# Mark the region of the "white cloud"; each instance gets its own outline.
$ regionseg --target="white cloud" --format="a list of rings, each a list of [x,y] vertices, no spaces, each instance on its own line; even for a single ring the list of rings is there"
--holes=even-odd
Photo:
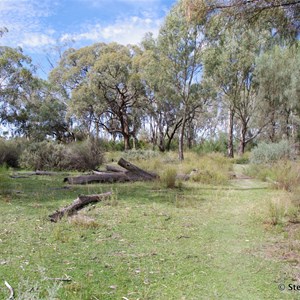
[[[4,35],[0,41],[2,43],[14,46],[21,46],[40,47],[47,44],[47,42],[52,43],[52,35],[54,34],[54,30],[50,28],[44,28],[43,21],[42,23],[43,18],[49,17],[52,13],[53,8],[57,5],[57,1],[45,0],[0,0],[0,27],[6,27],[10,31]]]
[[[162,19],[143,18],[136,16],[132,16],[125,19],[120,19],[116,20],[113,24],[105,26],[99,24],[91,24],[83,26],[85,29],[81,33],[71,34],[64,34],[61,38],[62,41],[72,39],[77,42],[89,41],[92,42],[97,42],[101,41],[110,42],[114,41],[125,45],[128,44],[138,44],[142,39],[147,32],[151,32],[156,35],[162,22]]]
[[[33,33],[29,34],[27,34],[25,35],[23,40],[21,46],[25,48],[38,48],[46,46],[55,44],[56,40],[51,37],[45,34]]]

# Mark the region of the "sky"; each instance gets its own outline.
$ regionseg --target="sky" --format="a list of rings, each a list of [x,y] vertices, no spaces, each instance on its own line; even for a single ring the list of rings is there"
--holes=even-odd
[[[9,31],[0,40],[0,46],[21,47],[25,54],[29,55],[32,59],[34,64],[38,67],[38,72],[41,77],[46,77],[51,67],[50,62],[55,65],[57,61],[59,49],[64,50],[70,47],[78,48],[98,42],[117,42],[125,45],[130,44],[139,44],[146,32],[151,32],[156,36],[164,18],[170,9],[177,1],[175,0],[60,0],[0,0],[0,27],[6,27]]]

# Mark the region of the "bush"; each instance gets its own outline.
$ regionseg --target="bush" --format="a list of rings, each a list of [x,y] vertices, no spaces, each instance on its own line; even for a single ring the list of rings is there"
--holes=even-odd
[[[21,152],[21,144],[19,141],[15,140],[8,140],[0,139],[0,165],[4,164],[10,167],[18,167],[18,162]]]
[[[280,160],[286,159],[290,159],[292,157],[291,148],[288,142],[288,141],[283,140],[278,143],[270,143],[272,144],[262,143],[257,146],[257,147],[252,150],[250,158],[250,162],[254,164],[265,164],[274,163]]]
[[[249,152],[245,152],[243,155],[235,158],[234,161],[237,164],[248,164],[250,161],[249,156],[250,158],[250,154]]]
[[[24,168],[38,170],[76,170],[81,171],[94,169],[102,163],[103,156],[99,146],[95,142],[88,141],[73,143],[65,145],[47,141],[42,141],[44,142],[30,144],[23,152],[20,158],[20,165]]]

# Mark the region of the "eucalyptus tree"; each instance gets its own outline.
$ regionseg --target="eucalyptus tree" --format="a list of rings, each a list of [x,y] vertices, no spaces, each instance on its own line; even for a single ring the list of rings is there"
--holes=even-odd
[[[266,133],[269,139],[273,142],[279,139],[285,138],[289,139],[291,135],[296,136],[295,129],[299,124],[297,119],[298,114],[300,94],[299,90],[300,82],[300,55],[299,46],[295,45],[291,47],[287,45],[283,47],[278,45],[257,58],[257,73],[259,84],[259,91],[258,96],[264,103],[266,107],[267,113],[270,117],[270,122]]]
[[[181,121],[179,131],[178,155],[180,160],[184,159],[183,149],[185,132],[188,121],[194,117],[194,113],[202,104],[201,99],[200,90],[197,86],[201,78],[200,74],[202,67],[201,56],[204,43],[204,24],[199,24],[195,25],[188,22],[184,17],[184,12],[179,4],[171,10],[164,23],[159,33],[158,40],[159,53],[161,57],[160,61],[163,74],[165,79],[164,83],[168,88],[168,94],[171,94],[172,100],[179,110],[178,115]]]
[[[146,107],[147,109],[148,122],[150,129],[151,142],[162,152],[170,150],[171,144],[182,122],[182,118],[179,113],[180,111],[177,99],[170,85],[168,74],[166,73],[165,64],[161,62],[166,59],[161,53],[161,50],[158,45],[158,40],[153,38],[153,35],[149,33],[144,38],[142,42],[142,53],[135,58],[134,62],[137,67],[143,83],[145,91],[145,95],[147,103]]]
[[[262,52],[268,49],[268,41],[271,34],[270,30],[263,27],[244,24],[243,26],[237,23],[236,25],[218,32],[218,37],[214,40],[210,40],[210,43],[206,50],[205,61],[205,76],[213,78],[214,83],[228,111],[228,156],[233,158],[233,131],[235,117],[237,121],[239,129],[239,154],[244,153],[245,147],[249,141],[253,140],[263,129],[269,121],[266,115],[262,123],[256,123],[256,119],[265,107],[257,96],[259,84],[256,74],[256,57]],[[216,30],[212,27],[211,30]]]
[[[16,49],[4,46],[0,46],[0,124],[13,125],[15,126],[16,131],[21,131],[21,127],[27,122],[27,117],[26,107],[28,98],[34,89],[34,85],[37,79],[34,76],[34,69],[31,63],[31,59],[28,56],[24,55],[21,48]]]
[[[300,4],[300,0],[219,0],[183,0],[182,5],[185,10],[187,19],[193,22],[198,22],[204,19],[208,22],[213,19],[216,14],[220,14],[228,20],[227,26],[234,23],[239,22],[254,24],[263,20],[267,20],[272,26],[275,31],[288,33],[293,36],[298,36],[300,28],[299,24]]]
[[[144,92],[144,88],[139,75],[133,63],[133,59],[139,50],[137,47],[123,46],[116,43],[112,43],[105,46],[100,56],[95,63],[90,74],[90,82],[92,89],[95,94],[104,104],[103,119],[100,125],[112,134],[118,134],[123,137],[125,150],[130,149],[130,141],[131,137],[135,138],[140,125],[140,116],[139,114],[142,110],[145,103]]]
[[[82,128],[84,136],[92,136],[94,128],[96,131],[96,137],[99,137],[100,119],[104,109],[103,104],[93,92],[90,83],[90,78],[89,76],[92,68],[99,57],[104,44],[96,43],[96,44],[76,50],[71,48],[63,53],[58,66],[51,71],[49,81],[56,90],[56,96],[67,108],[67,113],[66,117],[69,122],[77,125],[77,127]],[[76,132],[76,127],[72,129]]]

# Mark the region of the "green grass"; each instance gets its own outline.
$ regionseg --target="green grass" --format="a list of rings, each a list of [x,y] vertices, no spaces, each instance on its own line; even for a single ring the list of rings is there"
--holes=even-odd
[[[264,183],[252,181],[245,185],[244,181],[235,181],[226,185],[205,185],[198,182],[186,182],[179,188],[165,189],[160,182],[75,186],[68,190],[57,189],[63,186],[62,177],[33,176],[22,179],[10,179],[2,173],[0,180],[5,179],[13,193],[0,195],[0,280],[0,299],[8,299],[9,292],[4,284],[4,280],[8,281],[16,290],[17,299],[87,299],[295,299],[299,295],[292,292],[279,292],[278,283],[293,283],[291,267],[275,256],[269,256],[268,248],[285,239],[283,230],[266,229],[264,221],[268,212],[268,200],[280,192],[269,190]],[[112,199],[91,206],[81,211],[80,216],[73,219],[64,219],[58,223],[49,222],[47,216],[59,208],[70,203],[80,194],[100,193],[111,190],[115,193]],[[55,282],[52,278],[72,278],[71,282]]]

